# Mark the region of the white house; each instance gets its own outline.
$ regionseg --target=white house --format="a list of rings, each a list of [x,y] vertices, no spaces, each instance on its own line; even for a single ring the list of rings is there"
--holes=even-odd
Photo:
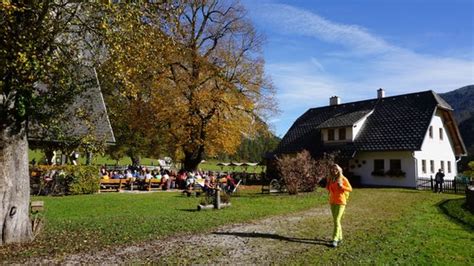
[[[457,174],[456,162],[462,156],[466,156],[466,150],[453,115],[453,109],[438,95],[433,90],[390,97],[385,97],[383,89],[378,89],[377,98],[368,100],[341,104],[338,96],[331,97],[329,106],[309,109],[306,113],[297,119],[274,152],[276,155],[296,153],[304,149],[309,150],[314,157],[318,157],[325,153],[335,152],[337,162],[353,175],[360,176],[361,185],[409,187],[416,187],[417,178],[434,176],[438,169],[443,169],[445,173],[445,179],[453,179]]]

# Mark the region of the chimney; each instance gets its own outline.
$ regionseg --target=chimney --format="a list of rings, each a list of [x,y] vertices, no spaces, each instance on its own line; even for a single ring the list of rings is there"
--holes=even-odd
[[[380,99],[385,97],[385,91],[381,88],[380,87],[377,91],[377,98]]]
[[[340,98],[337,96],[334,96],[330,97],[330,106],[337,105],[341,104],[340,103]]]

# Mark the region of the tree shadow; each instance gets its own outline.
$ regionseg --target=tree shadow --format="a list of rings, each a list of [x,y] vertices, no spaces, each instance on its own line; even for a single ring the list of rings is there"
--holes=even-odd
[[[466,230],[469,231],[474,231],[474,226],[471,224],[463,220],[458,217],[451,215],[446,204],[452,201],[464,200],[465,202],[465,199],[461,198],[463,199],[446,199],[435,205],[437,206],[439,211],[443,213],[444,215],[448,216],[451,220],[460,225]]]
[[[322,239],[314,238],[316,239],[304,238],[295,238],[283,236],[276,234],[265,233],[251,232],[213,232],[213,234],[218,235],[230,235],[239,237],[252,238],[262,238],[273,239],[283,241],[302,243],[307,244],[320,245],[324,246],[331,247],[330,243],[327,241]]]

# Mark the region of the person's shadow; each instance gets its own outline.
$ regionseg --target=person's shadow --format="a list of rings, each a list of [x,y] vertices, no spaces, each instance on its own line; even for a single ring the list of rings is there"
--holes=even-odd
[[[306,244],[321,245],[325,246],[330,247],[330,243],[327,241],[322,239],[314,238],[316,239],[304,238],[296,238],[283,236],[276,234],[265,233],[251,232],[213,232],[213,234],[218,235],[231,235],[240,237],[253,238],[263,238],[272,239],[291,242],[305,243]]]

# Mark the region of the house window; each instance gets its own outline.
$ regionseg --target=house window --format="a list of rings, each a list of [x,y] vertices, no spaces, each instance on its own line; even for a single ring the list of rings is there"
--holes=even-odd
[[[427,171],[426,166],[426,160],[422,160],[422,173],[426,173],[427,172],[426,169]]]
[[[444,161],[441,161],[440,163],[440,167],[443,171],[444,173]]]
[[[435,172],[434,169],[435,171],[434,160],[430,160],[430,172],[433,173]]]
[[[439,128],[439,134],[440,140],[443,140],[443,128]]]
[[[374,162],[374,168],[372,174],[372,175],[377,176],[383,176],[385,173],[384,160],[382,159],[375,159]]]
[[[340,131],[338,132],[339,134],[339,140],[345,140],[346,138],[346,130],[345,128],[341,128],[337,131]]]
[[[386,172],[386,175],[393,177],[404,177],[405,175],[405,174],[402,170],[401,164],[401,160],[399,159],[392,159],[388,162],[390,163],[390,167],[389,171]]]
[[[433,128],[431,125],[429,128],[429,137],[432,138],[433,138]]]
[[[390,170],[394,170],[398,171],[401,170],[401,160],[397,159],[393,160],[390,160]]]
[[[448,174],[449,173],[451,173],[451,161],[447,161]]]
[[[328,129],[328,139],[329,141],[333,141],[335,138],[335,134],[334,129]]]

